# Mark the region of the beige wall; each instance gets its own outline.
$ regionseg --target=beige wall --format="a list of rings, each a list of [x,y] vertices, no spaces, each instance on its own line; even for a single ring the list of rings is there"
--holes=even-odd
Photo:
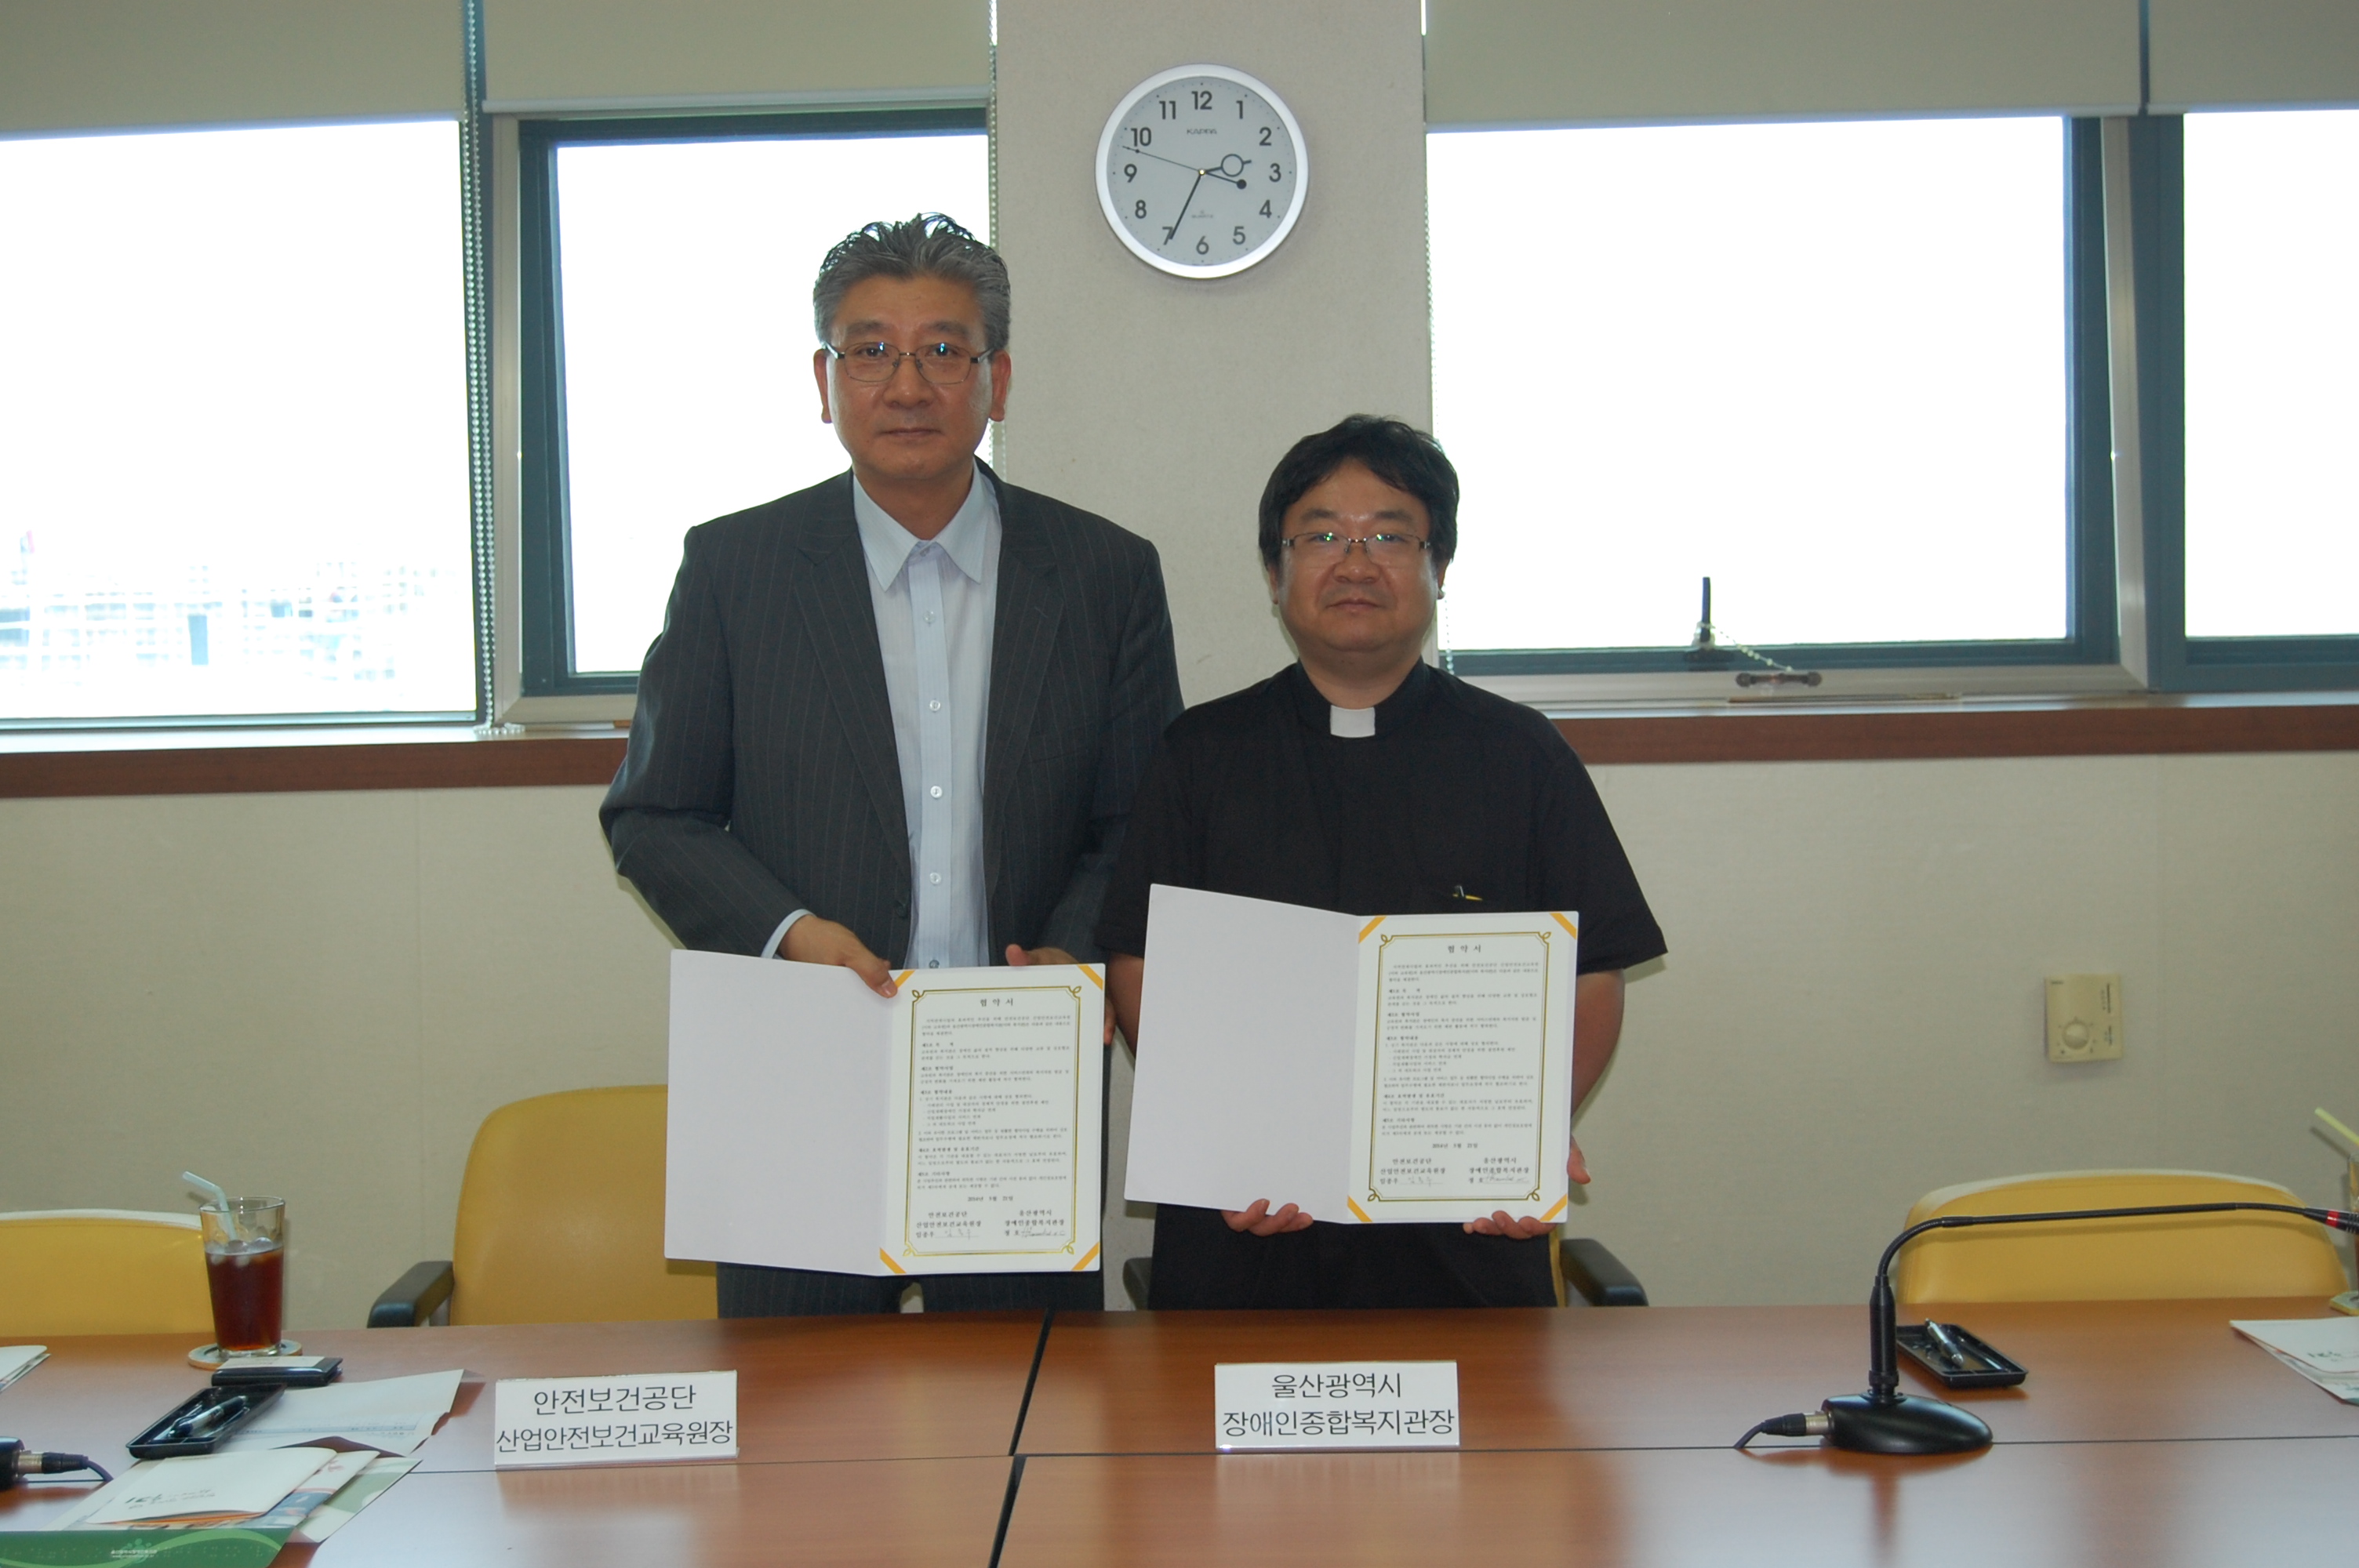
[[[2017,1171],[2128,1162],[2244,1171],[2332,1202],[2341,1165],[2303,1130],[2312,1105],[2359,1106],[2359,973],[2351,935],[2359,905],[2359,756],[2336,755],[1603,768],[1599,782],[1673,946],[1667,967],[1634,987],[1623,1054],[1580,1125],[1597,1177],[1574,1227],[1609,1241],[1665,1303],[1851,1300],[1909,1200],[1933,1185]],[[459,1175],[473,1129],[490,1108],[537,1091],[662,1077],[666,943],[605,866],[591,788],[0,803],[0,1206],[179,1207],[179,1170],[288,1194],[298,1228],[289,1315],[296,1325],[355,1325],[375,1292],[417,1258],[448,1256]],[[2125,974],[2128,1052],[2120,1064],[2052,1067],[2040,1054],[2041,977],[2082,968]]]

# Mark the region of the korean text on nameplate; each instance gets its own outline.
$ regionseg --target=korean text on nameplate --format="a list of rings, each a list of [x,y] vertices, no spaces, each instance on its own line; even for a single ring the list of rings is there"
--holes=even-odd
[[[1410,1362],[1251,1363],[1215,1365],[1215,1443],[1219,1450],[1458,1447],[1461,1428],[1455,1361]]]
[[[507,1379],[495,1383],[494,1452],[495,1467],[648,1462],[734,1457],[737,1453],[737,1375],[734,1370],[554,1379]]]

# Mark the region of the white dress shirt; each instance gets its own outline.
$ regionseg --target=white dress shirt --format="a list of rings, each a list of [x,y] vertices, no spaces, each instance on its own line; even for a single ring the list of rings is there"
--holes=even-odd
[[[982,966],[990,962],[984,848],[983,772],[1001,524],[995,489],[977,470],[964,503],[934,540],[918,540],[853,481],[853,510],[865,559],[900,772],[912,875],[912,924],[907,965],[917,968]],[[766,951],[777,952],[787,933],[810,910],[797,910],[779,925]]]

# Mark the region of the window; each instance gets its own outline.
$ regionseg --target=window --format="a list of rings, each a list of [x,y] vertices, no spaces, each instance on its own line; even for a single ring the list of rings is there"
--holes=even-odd
[[[989,207],[988,161],[981,111],[928,111],[743,118],[528,122],[518,127],[525,287],[522,695],[530,697],[627,693],[660,622],[687,528],[801,488],[844,469],[842,449],[817,416],[809,290],[822,256],[843,235],[870,221],[938,210],[986,234]]]
[[[2186,635],[2194,640],[2359,635],[2359,205],[2350,195],[2359,178],[2359,111],[2190,114],[2184,123],[2186,503]]]
[[[1468,675],[1761,669],[1734,650],[1690,654],[1706,576],[1722,639],[1755,646],[1773,661],[1821,667],[2111,665],[2116,655],[2097,124],[2026,117],[1439,133],[1429,136],[1436,429],[1464,477],[1463,540],[1451,576],[1441,633],[1454,667]]]
[[[465,717],[474,706],[456,126],[432,122],[0,140],[0,205],[9,239],[0,251],[0,724],[290,716]]]

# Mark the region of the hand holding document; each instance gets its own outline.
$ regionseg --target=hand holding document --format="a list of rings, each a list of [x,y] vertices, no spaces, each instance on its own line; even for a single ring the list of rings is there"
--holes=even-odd
[[[1577,917],[1564,912],[1361,917],[1159,885],[1152,891],[1126,1197],[1241,1211],[1256,1200],[1296,1205],[1317,1219],[1365,1223],[1474,1220],[1503,1211],[1553,1222],[1567,1205]]]
[[[1083,1270],[1094,1264],[1099,1244],[1103,995],[1101,971],[1083,965],[905,971],[894,999],[882,1000],[842,968],[681,951],[673,955],[665,1250],[673,1257],[876,1275]]]

